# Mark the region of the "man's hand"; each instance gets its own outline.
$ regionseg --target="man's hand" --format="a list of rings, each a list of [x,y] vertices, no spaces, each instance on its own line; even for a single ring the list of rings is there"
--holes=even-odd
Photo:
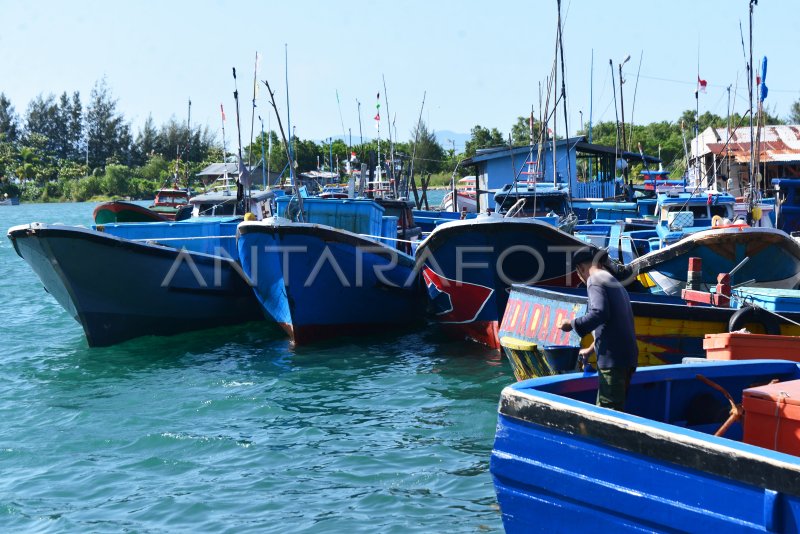
[[[572,327],[571,323],[568,319],[562,318],[559,323],[558,326],[559,329],[565,332],[569,332],[572,331]]]
[[[579,365],[580,369],[585,369],[588,364],[588,358],[594,353],[595,349],[595,343],[593,342],[589,347],[583,348],[579,350]]]

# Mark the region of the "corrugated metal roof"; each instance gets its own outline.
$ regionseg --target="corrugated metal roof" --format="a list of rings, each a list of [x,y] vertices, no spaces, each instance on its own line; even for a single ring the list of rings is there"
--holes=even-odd
[[[762,127],[760,134],[760,154],[759,158],[762,163],[791,163],[800,162],[800,125],[776,125]],[[727,128],[707,128],[699,137],[701,149],[701,155],[713,154],[724,156],[730,154],[736,161],[745,163],[750,161],[751,139],[749,126],[738,128],[732,131],[729,138]],[[694,149],[697,140],[694,140],[692,144]]]
[[[617,152],[615,148],[586,142],[586,136],[580,136],[567,139],[560,139],[556,142],[557,150],[562,149],[565,145],[569,146],[570,150],[574,149],[582,153],[616,155],[626,160],[638,161],[642,159],[640,153],[630,152]],[[463,166],[473,165],[479,162],[500,157],[509,157],[512,152],[516,156],[528,153],[532,148],[528,145],[516,146],[511,149],[507,146],[478,149],[473,157],[465,159],[462,163]],[[645,155],[645,160],[649,163],[658,163],[662,160],[653,156]],[[538,143],[533,146],[534,151],[538,151]],[[551,141],[547,141],[547,147],[551,146]]]

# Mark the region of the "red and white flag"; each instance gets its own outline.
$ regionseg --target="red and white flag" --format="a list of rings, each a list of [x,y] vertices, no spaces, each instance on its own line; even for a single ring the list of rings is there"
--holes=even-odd
[[[698,91],[704,93],[706,93],[707,83],[707,81],[702,79],[698,76]]]
[[[226,121],[226,117],[224,111],[223,105],[221,102],[220,106],[222,121],[224,122]]]

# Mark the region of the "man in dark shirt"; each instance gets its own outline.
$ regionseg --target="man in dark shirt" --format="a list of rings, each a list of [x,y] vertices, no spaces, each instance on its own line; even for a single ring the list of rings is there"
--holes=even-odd
[[[594,351],[597,355],[599,385],[596,405],[623,411],[630,381],[638,362],[638,348],[635,335],[632,309],[626,289],[602,266],[607,258],[605,252],[595,247],[584,247],[573,254],[573,263],[578,275],[587,287],[588,298],[586,315],[576,318],[572,321],[564,320],[558,325],[560,329],[567,332],[574,330],[581,337],[593,331],[594,341],[590,347],[581,350],[581,356],[585,358]]]

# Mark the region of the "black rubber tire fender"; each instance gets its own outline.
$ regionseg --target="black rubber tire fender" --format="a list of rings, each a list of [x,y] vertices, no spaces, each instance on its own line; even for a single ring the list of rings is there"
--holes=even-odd
[[[734,313],[729,320],[728,325],[728,332],[734,332],[743,328],[746,324],[751,323],[761,324],[766,334],[771,335],[781,335],[780,325],[776,317],[768,311],[758,307],[746,305],[741,308]]]

